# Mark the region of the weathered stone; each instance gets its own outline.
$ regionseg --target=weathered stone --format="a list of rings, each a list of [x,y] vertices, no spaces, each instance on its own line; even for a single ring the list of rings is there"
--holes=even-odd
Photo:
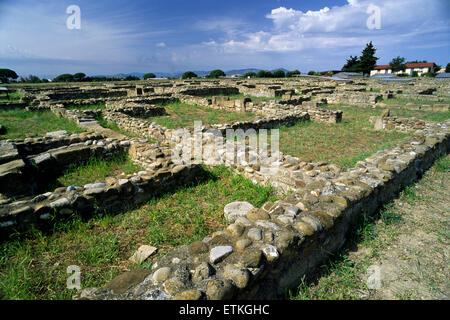
[[[186,285],[178,279],[176,278],[172,278],[165,281],[162,286],[163,290],[169,294],[169,295],[174,296],[182,291],[186,289]]]
[[[212,248],[210,252],[210,262],[214,264],[220,262],[233,252],[233,247],[231,246],[218,246],[213,248]]]
[[[272,262],[276,261],[279,257],[279,253],[276,247],[271,245],[265,245],[262,249],[263,252],[268,262]]]
[[[123,293],[132,287],[138,284],[143,281],[146,277],[150,275],[151,271],[146,269],[136,269],[121,274],[116,277],[110,281],[104,287],[113,291],[118,294],[122,294]]]
[[[241,239],[237,241],[235,245],[237,249],[241,251],[243,250],[252,244],[252,241],[248,239]]]
[[[208,299],[213,300],[229,300],[233,298],[235,290],[234,286],[230,280],[223,280],[216,279],[209,281],[206,286],[206,292]]]
[[[263,254],[261,250],[255,248],[251,248],[244,251],[239,260],[239,264],[244,267],[247,268],[256,268],[260,266],[263,262]]]
[[[242,225],[234,223],[227,227],[227,232],[229,232],[231,236],[237,237],[241,236],[245,229]]]
[[[195,268],[194,272],[192,276],[192,280],[195,282],[200,282],[208,278],[213,275],[214,275],[215,271],[214,267],[212,266],[208,263],[207,262],[203,262]]]
[[[173,300],[200,300],[202,297],[202,292],[198,290],[194,289],[190,289],[192,290],[187,290],[179,293],[173,297]]]
[[[241,268],[231,264],[227,264],[224,269],[224,276],[229,279],[231,280],[235,283],[236,287],[243,289],[244,288],[248,285],[250,278],[250,272],[246,269]]]
[[[246,213],[250,210],[254,208],[255,207],[251,204],[247,202],[237,201],[239,202],[234,202],[227,204],[224,208],[224,215],[226,220],[230,222],[234,222],[237,218],[241,217],[245,217]]]
[[[139,264],[143,262],[150,256],[157,251],[157,248],[147,245],[143,245],[138,248],[138,249],[129,259],[131,262]]]
[[[262,238],[262,233],[261,229],[253,228],[252,228],[248,231],[247,236],[248,238],[255,241],[260,241]]]
[[[171,268],[167,267],[163,267],[161,268],[160,268],[154,272],[152,277],[152,281],[154,284],[158,284],[163,282],[167,279],[168,279],[171,273]]]
[[[255,208],[250,210],[246,213],[246,217],[250,220],[256,221],[259,220],[268,220],[270,219],[270,215],[261,209]]]
[[[192,255],[193,254],[199,254],[207,252],[209,249],[207,245],[204,242],[200,241],[195,241],[189,245],[189,249]]]

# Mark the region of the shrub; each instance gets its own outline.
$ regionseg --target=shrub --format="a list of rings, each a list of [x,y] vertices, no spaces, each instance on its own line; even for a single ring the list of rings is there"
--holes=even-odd
[[[146,73],[145,75],[144,73],[143,79],[145,80],[153,78],[156,78],[156,75],[153,73]]]
[[[209,75],[208,74],[207,78],[214,78],[225,77],[226,75],[222,70],[218,69],[211,71]]]
[[[273,77],[278,78],[284,78],[286,76],[284,71],[280,69],[273,72]]]
[[[257,74],[254,72],[248,72],[244,74],[243,77],[244,78],[253,78],[257,77]]]
[[[262,78],[272,78],[273,76],[272,72],[264,70],[260,70],[257,74],[257,77]]]
[[[289,71],[286,73],[286,77],[292,77],[296,75],[300,75],[302,73],[298,70],[293,70],[295,71]]]
[[[9,80],[10,79],[17,79],[18,77],[18,76],[15,71],[14,71],[10,69],[0,69],[0,82],[6,82],[6,84]]]
[[[182,79],[187,79],[196,78],[198,77],[196,73],[195,75],[195,73],[191,71],[188,71],[184,73],[183,72]]]

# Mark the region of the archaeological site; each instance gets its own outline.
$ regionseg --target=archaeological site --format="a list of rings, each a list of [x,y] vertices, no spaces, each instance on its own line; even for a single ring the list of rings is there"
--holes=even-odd
[[[143,300],[213,300],[286,299],[344,250],[363,222],[377,217],[403,193],[407,192],[435,163],[447,161],[450,148],[450,83],[447,79],[427,78],[386,81],[372,77],[344,78],[300,75],[292,78],[161,79],[134,81],[49,83],[44,85],[19,84],[7,87],[13,99],[0,99],[0,240],[2,244],[0,298],[5,299]]]

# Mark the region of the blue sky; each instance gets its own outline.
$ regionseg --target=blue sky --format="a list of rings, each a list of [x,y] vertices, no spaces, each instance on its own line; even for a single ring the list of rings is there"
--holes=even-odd
[[[372,41],[376,48],[380,64],[387,64],[394,57],[400,55],[409,60],[426,60],[445,65],[450,61],[450,0],[335,0],[331,1],[239,0],[186,0],[182,1],[164,0],[109,0],[57,0],[50,1],[12,0],[0,0],[0,67],[10,68],[22,75],[34,74],[40,76],[67,73],[84,72],[89,75],[137,72],[172,72],[192,70],[255,68],[273,69],[280,67],[305,71],[314,70],[340,69],[350,55],[359,55],[367,42]],[[66,28],[67,13],[66,8],[70,5],[78,5],[81,10],[81,30]],[[371,4],[380,9],[380,29],[369,29],[366,23],[371,14],[366,11]]]

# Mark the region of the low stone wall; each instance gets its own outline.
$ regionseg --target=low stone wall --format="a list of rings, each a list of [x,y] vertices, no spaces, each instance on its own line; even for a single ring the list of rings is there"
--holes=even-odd
[[[419,178],[432,164],[433,160],[450,152],[450,120],[442,124],[433,124],[423,130],[418,130],[395,148],[380,151],[357,164],[354,168],[344,172],[334,172],[323,185],[311,185],[301,193],[294,193],[283,201],[267,202],[260,208],[255,208],[247,203],[232,203],[225,208],[225,215],[232,224],[223,231],[218,231],[200,241],[175,249],[153,265],[151,270],[139,270],[131,271],[114,279],[103,288],[90,288],[82,290],[74,299],[220,299],[272,299],[280,297],[289,289],[297,288],[304,276],[311,275],[320,264],[331,254],[336,252],[344,243],[349,232],[358,219],[375,213],[381,205],[394,198],[399,191]],[[329,172],[329,166],[323,165],[309,166],[307,172]],[[129,282],[125,279],[134,279],[134,274],[141,274],[141,280]]]
[[[414,131],[419,129],[423,129],[426,127],[432,126],[432,124],[416,118],[414,117],[409,117],[411,118],[393,116],[385,117],[377,116],[373,116],[369,118],[369,122],[374,124],[374,130],[383,130],[392,131],[394,130],[402,132],[409,132]]]
[[[3,162],[0,166],[0,197],[2,198],[26,196],[34,194],[44,186],[54,179],[70,166],[74,164],[79,164],[93,157],[106,159],[110,159],[123,153],[128,148],[123,144],[113,139],[105,139],[104,137],[94,134],[84,134],[67,136],[62,131],[59,135],[55,135],[40,139],[32,140],[3,141],[0,145],[0,150],[2,153]],[[6,149],[10,150],[7,152],[2,152]]]
[[[145,171],[127,175],[120,175],[116,177],[109,177],[104,181],[97,181],[81,186],[69,186],[58,188],[54,191],[40,194],[32,198],[14,202],[10,199],[0,201],[0,239],[4,240],[12,233],[19,232],[23,233],[35,228],[45,230],[49,228],[56,220],[67,219],[75,215],[85,217],[90,217],[96,213],[117,213],[135,206],[149,200],[153,197],[182,185],[188,184],[202,179],[203,173],[200,165],[176,165],[170,162],[170,150],[158,148],[149,144],[136,141],[130,141],[129,155],[145,167]]]
[[[360,94],[338,93],[331,94],[317,96],[322,99],[326,99],[328,104],[339,104],[362,105],[372,105],[376,103],[381,100],[383,96],[380,94],[373,94],[369,93],[365,94]]]

